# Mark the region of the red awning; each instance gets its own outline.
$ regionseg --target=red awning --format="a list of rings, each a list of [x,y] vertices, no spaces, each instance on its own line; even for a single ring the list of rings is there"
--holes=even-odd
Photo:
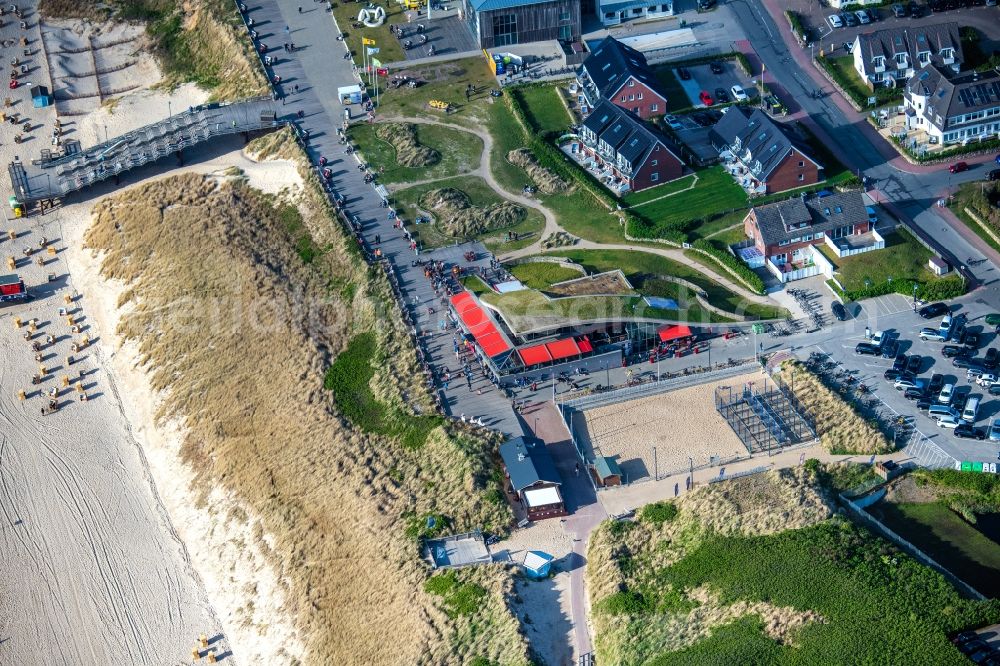
[[[575,341],[571,338],[567,338],[546,344],[546,347],[553,360],[558,360],[580,355],[580,351]]]
[[[593,351],[593,347],[590,341],[588,336],[582,336],[578,341],[578,345],[581,353],[588,353]]]
[[[658,329],[658,334],[661,341],[665,342],[691,336],[692,334],[691,329],[685,325],[668,325]]]
[[[531,366],[551,361],[552,357],[544,344],[527,347],[519,349],[518,352],[525,366]]]
[[[486,355],[492,358],[507,351],[511,348],[492,320],[482,307],[478,305],[469,292],[464,291],[451,297],[451,303],[459,317]]]

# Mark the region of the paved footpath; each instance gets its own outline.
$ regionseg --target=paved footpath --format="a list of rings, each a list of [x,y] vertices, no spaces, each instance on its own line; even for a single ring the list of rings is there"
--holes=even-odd
[[[429,361],[439,374],[458,372],[460,364],[453,351],[454,330],[445,330],[447,306],[435,292],[420,266],[414,264],[418,258],[401,231],[396,229],[373,186],[364,182],[364,173],[359,169],[357,160],[338,139],[337,130],[343,124],[345,108],[338,99],[337,88],[358,82],[352,60],[345,58],[346,46],[336,39],[337,31],[331,15],[322,3],[303,3],[301,14],[294,3],[265,0],[258,3],[248,3],[250,16],[275,62],[272,70],[281,80],[278,91],[284,94],[283,115],[293,117],[300,112],[299,128],[308,131],[307,152],[314,165],[322,155],[332,172],[331,182],[337,191],[346,197],[345,209],[360,220],[363,238],[370,249],[380,248],[384,258],[394,266],[407,307]],[[470,387],[464,379],[454,379],[438,391],[446,411],[453,416],[481,419],[485,425],[511,435],[523,434],[523,427],[506,398],[485,379],[473,363],[473,380]],[[477,253],[477,266],[488,265],[489,255],[481,244],[475,243],[447,247],[419,255],[420,260],[437,260],[468,265],[463,256],[468,249]],[[295,52],[287,53],[283,47],[285,40],[295,44]],[[359,105],[352,105],[352,113],[359,113]],[[381,244],[375,245],[375,235],[381,236]]]

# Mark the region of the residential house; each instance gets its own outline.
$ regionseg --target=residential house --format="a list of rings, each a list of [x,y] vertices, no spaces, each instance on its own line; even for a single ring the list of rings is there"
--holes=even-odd
[[[815,184],[824,179],[823,167],[811,157],[807,153],[792,136],[789,130],[759,109],[751,110],[735,105],[722,117],[709,134],[709,139],[724,160],[729,162],[735,176],[748,191],[763,194],[769,194],[799,187]]]
[[[618,25],[631,20],[654,19],[668,17],[674,15],[674,0],[597,0],[596,12],[604,26]]]
[[[832,274],[832,266],[813,246],[826,243],[841,257],[884,247],[884,239],[875,231],[860,191],[854,190],[839,193],[822,192],[816,195],[806,195],[752,208],[744,219],[744,230],[756,249],[764,256],[767,268],[784,282],[822,273]]]
[[[506,478],[513,493],[519,498],[530,520],[568,515],[560,492],[561,478],[543,440],[531,437],[516,437],[500,445],[499,450],[503,464]]]
[[[620,194],[630,191],[639,191],[683,176],[684,163],[670,149],[664,136],[633,115],[605,100],[600,102],[580,127],[579,134],[581,138],[583,155],[595,164],[613,190]]]
[[[480,47],[484,49],[549,40],[558,40],[564,43],[579,41],[581,33],[581,0],[463,0],[463,13]]]
[[[1000,134],[1000,72],[993,70],[985,72],[967,72],[956,76],[948,69],[931,64],[923,68],[908,82],[904,98],[904,110],[907,129],[923,130],[927,133],[930,143],[954,144],[990,138]]]
[[[904,84],[917,70],[929,64],[950,68],[954,73],[958,73],[964,60],[958,24],[954,22],[938,24],[887,28],[860,34],[855,38],[853,50],[854,67],[863,81],[873,88],[882,85],[891,87]]]
[[[609,36],[596,47],[578,69],[577,79],[587,106],[592,110],[602,100],[607,100],[645,119],[665,113],[667,99],[659,84],[656,76],[642,53]]]

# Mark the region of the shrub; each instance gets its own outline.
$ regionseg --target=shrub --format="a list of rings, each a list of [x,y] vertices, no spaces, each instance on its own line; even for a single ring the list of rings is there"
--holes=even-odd
[[[671,521],[677,516],[678,510],[674,503],[667,501],[662,501],[647,505],[641,510],[640,515],[641,519],[656,525],[661,525],[662,523]]]
[[[601,610],[612,615],[632,615],[645,613],[651,611],[653,606],[645,596],[638,592],[630,591],[621,591],[608,597],[601,602]]]
[[[452,618],[474,614],[479,610],[482,600],[487,594],[486,590],[477,584],[460,581],[455,571],[447,571],[447,572],[433,576],[425,582],[424,588],[426,592],[441,597],[447,614]]]

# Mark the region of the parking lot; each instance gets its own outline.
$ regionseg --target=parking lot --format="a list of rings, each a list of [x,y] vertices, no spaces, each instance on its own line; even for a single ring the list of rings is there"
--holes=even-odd
[[[732,86],[739,85],[745,89],[749,97],[757,96],[752,81],[743,75],[742,71],[734,61],[720,61],[716,64],[723,70],[719,73],[713,73],[710,64],[692,66],[683,68],[690,74],[690,78],[686,80],[682,78],[680,72],[673,70],[679,83],[684,90],[692,106],[699,107],[705,107],[699,96],[702,91],[707,92],[715,103],[733,101],[731,90]],[[717,91],[726,93],[720,100]]]
[[[883,378],[884,372],[892,367],[895,359],[855,354],[855,346],[865,340],[865,329],[856,330],[840,339],[798,350],[801,357],[814,350],[824,354],[839,367],[834,371],[842,376],[848,387],[864,384],[882,416],[891,419],[902,416],[906,423],[900,428],[905,432],[916,430],[951,456],[960,461],[996,461],[1000,452],[1000,443],[955,437],[954,430],[942,428],[923,411],[918,411],[916,401],[907,399],[902,390],[896,390],[892,382]],[[897,353],[920,356],[919,367],[916,376],[929,382],[933,375],[940,374],[942,384],[952,383],[958,396],[982,396],[974,425],[988,431],[992,420],[1000,417],[1000,396],[990,395],[986,388],[967,378],[967,369],[955,367],[941,352],[946,343],[920,340],[919,333],[922,327],[938,328],[941,316],[926,320],[913,313],[909,300],[897,294],[865,301],[859,319],[871,322],[897,341]],[[1000,347],[1000,343],[992,327],[984,324],[984,312],[969,312],[966,330],[979,334],[979,346],[972,358],[982,359],[989,347]],[[953,305],[953,314],[963,313],[967,308]],[[931,404],[937,404],[938,395],[928,395]],[[848,373],[853,379],[845,379]]]

